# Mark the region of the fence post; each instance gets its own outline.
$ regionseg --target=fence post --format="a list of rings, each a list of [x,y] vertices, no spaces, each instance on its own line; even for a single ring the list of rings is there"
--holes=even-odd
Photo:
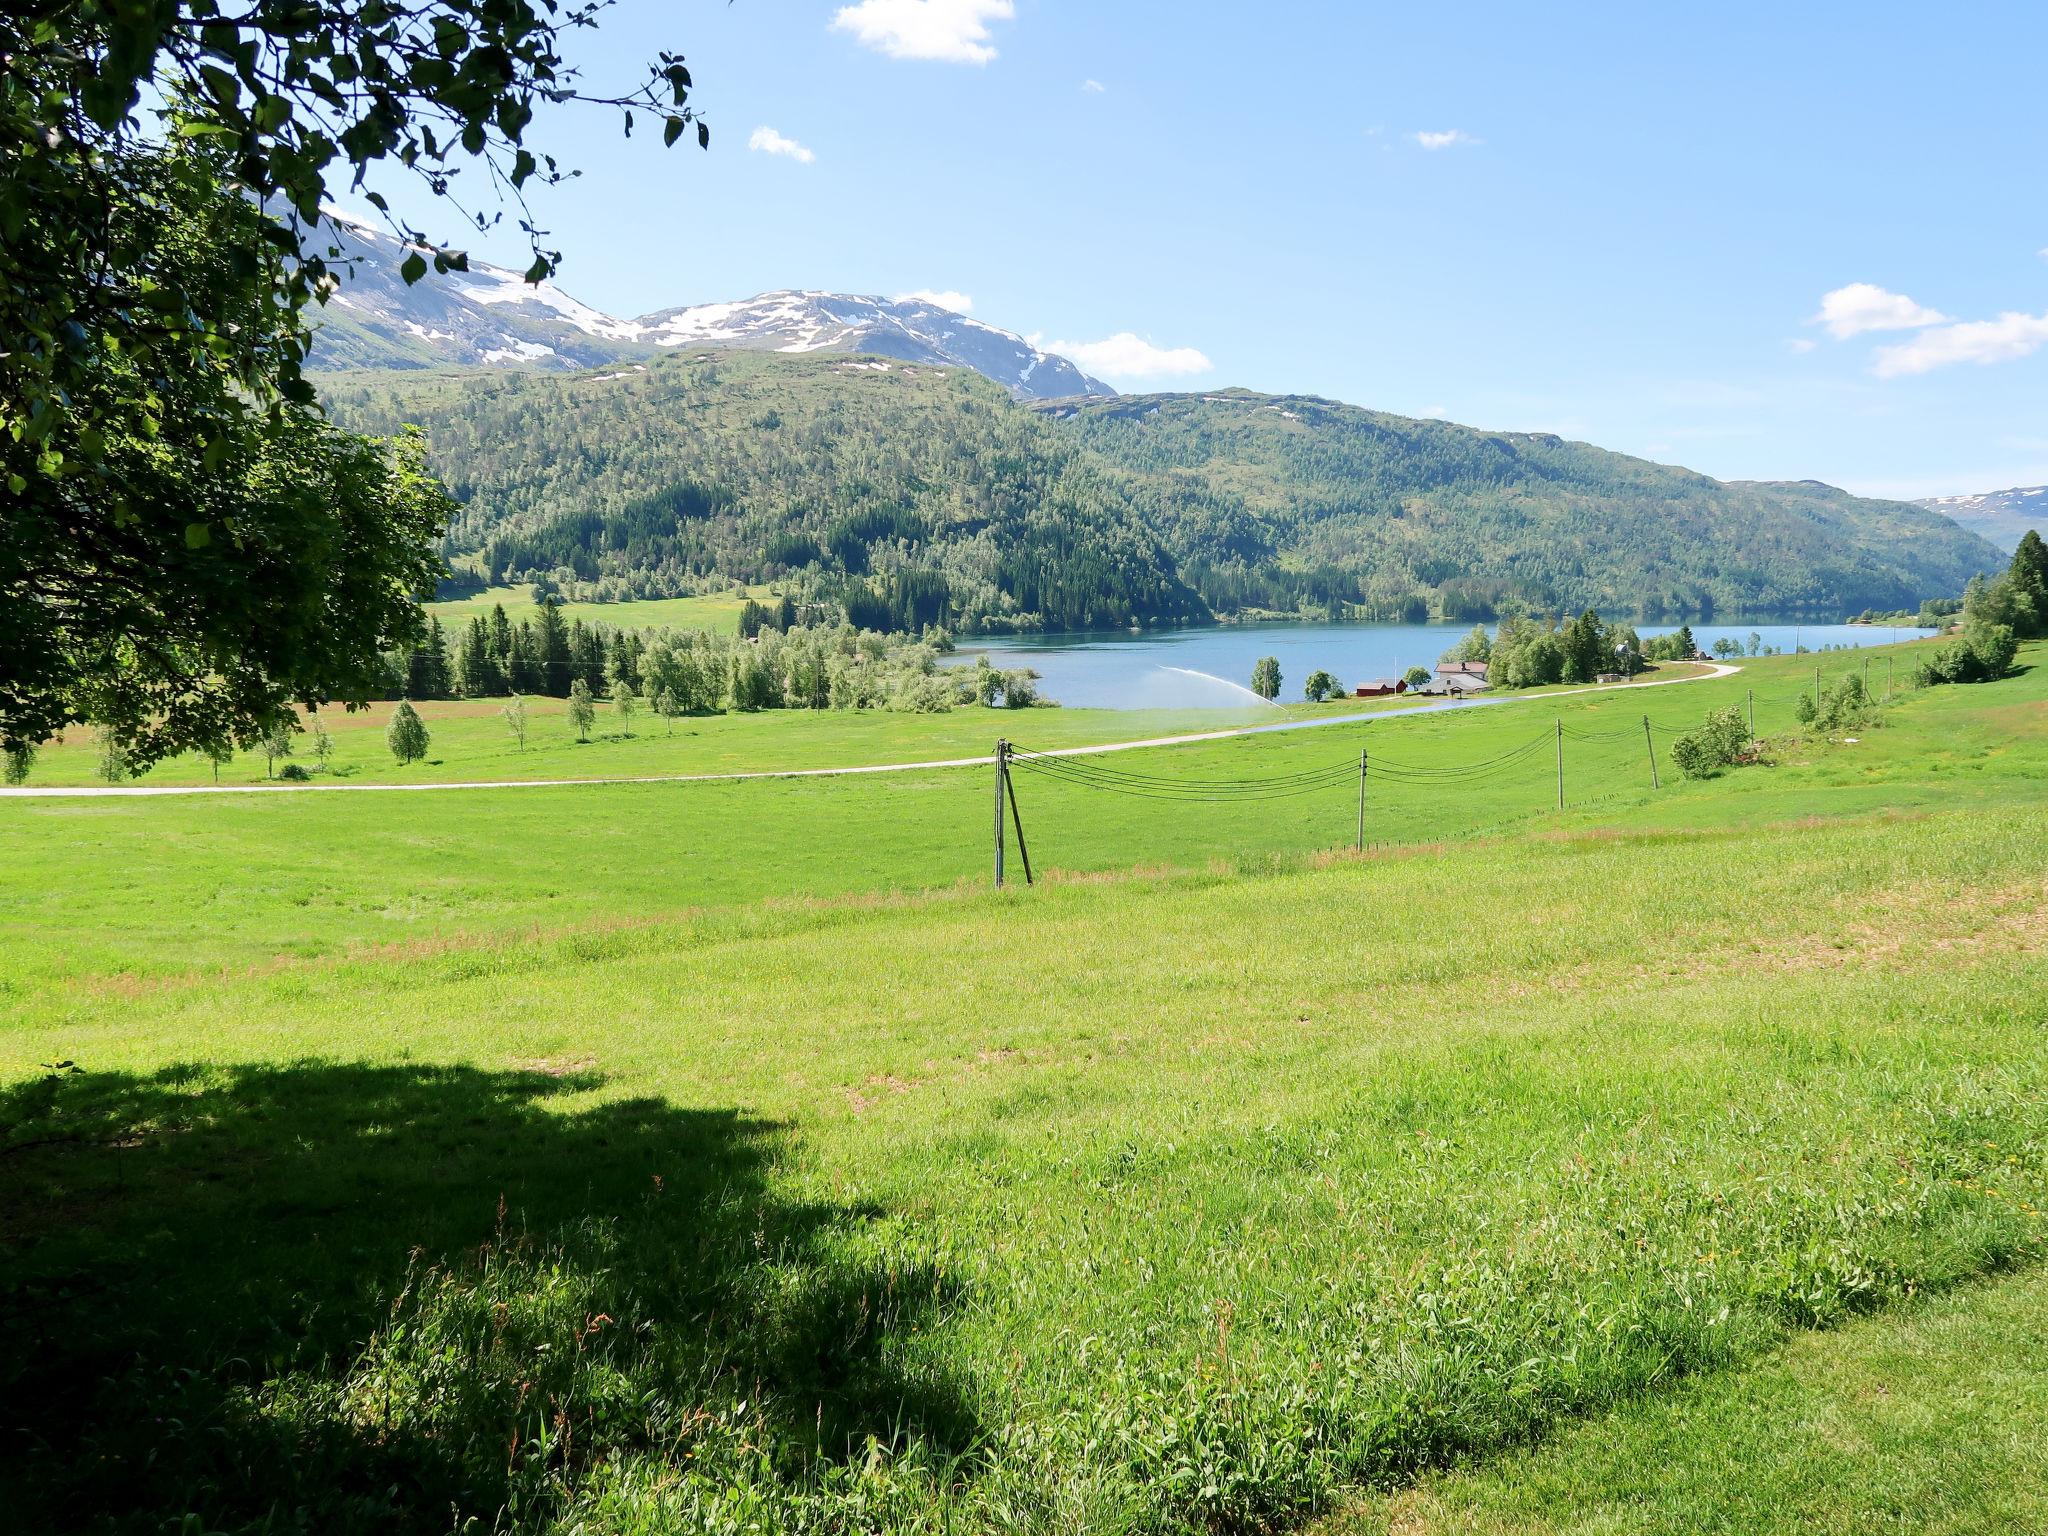
[[[1646,742],[1653,783],[1653,791],[1661,788],[1655,755],[1651,724],[1646,713],[1643,718]]]
[[[994,809],[994,887],[1000,890],[1004,881],[1005,835],[1004,815],[1005,811],[1005,791],[1007,782],[1009,745],[1006,739],[999,739],[996,745],[995,762],[996,767]]]

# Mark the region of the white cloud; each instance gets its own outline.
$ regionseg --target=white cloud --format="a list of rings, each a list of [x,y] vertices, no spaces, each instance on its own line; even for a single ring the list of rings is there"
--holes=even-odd
[[[816,160],[812,150],[793,139],[786,137],[770,126],[760,126],[753,131],[748,141],[748,149],[755,151],[791,158],[808,165]]]
[[[1881,378],[1918,374],[1961,363],[1988,364],[2026,357],[2048,343],[2048,313],[2038,316],[2010,311],[1993,320],[1948,324],[1926,329],[1909,341],[1877,349],[1871,371]]]
[[[1468,147],[1480,144],[1481,140],[1463,130],[1456,128],[1438,131],[1416,131],[1408,136],[1423,149],[1433,151],[1456,147]]]
[[[1098,80],[1092,78],[1084,80],[1081,87],[1084,92],[1092,94],[1100,94],[1106,91],[1106,86]]]
[[[1920,305],[1904,295],[1888,291],[1873,284],[1858,281],[1824,294],[1820,310],[1808,323],[1824,325],[1835,339],[1845,339],[1867,331],[1911,329],[1946,323],[1950,317]]]
[[[1015,13],[1014,0],[863,0],[837,10],[831,28],[850,33],[863,45],[894,58],[984,64],[997,57],[987,25],[990,20],[1011,20]]]
[[[1088,372],[1112,379],[1154,379],[1186,376],[1210,372],[1214,366],[1205,354],[1192,347],[1160,348],[1127,330],[1093,342],[1030,340],[1044,350],[1068,358]]]
[[[955,290],[941,290],[919,289],[895,295],[895,302],[918,301],[963,314],[971,313],[973,306],[971,295]]]

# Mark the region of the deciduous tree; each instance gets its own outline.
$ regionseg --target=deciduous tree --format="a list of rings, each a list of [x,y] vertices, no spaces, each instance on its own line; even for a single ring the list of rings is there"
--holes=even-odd
[[[409,700],[401,700],[395,709],[387,731],[387,744],[398,764],[408,765],[425,757],[430,745],[430,733]]]
[[[1283,681],[1277,657],[1262,657],[1254,666],[1251,681],[1251,690],[1260,697],[1269,700],[1276,699]]]

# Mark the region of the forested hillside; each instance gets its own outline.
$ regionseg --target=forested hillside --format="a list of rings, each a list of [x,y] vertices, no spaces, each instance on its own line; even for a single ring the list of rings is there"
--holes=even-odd
[[[1406,620],[1594,607],[1611,616],[1652,622],[1719,615],[1830,618],[1958,593],[1971,575],[2003,565],[1997,550],[1938,515],[1904,504],[1863,500],[1818,484],[1729,483],[1541,434],[1491,433],[1299,397],[1161,395],[1023,405],[974,372],[875,358],[730,352],[671,357],[584,374],[348,374],[325,383],[330,406],[348,426],[379,432],[413,421],[427,429],[433,461],[466,508],[449,535],[450,557],[485,579],[548,573],[583,597],[684,594],[710,581],[791,579],[872,626],[1102,628],[1264,610]]]
[[[708,574],[759,581],[806,572],[820,595],[840,602],[857,625],[880,628],[923,626],[1089,628],[1204,619],[1208,612],[1133,510],[1132,480],[1081,449],[1058,424],[1015,405],[1000,386],[972,372],[834,355],[787,356],[734,352],[575,375],[348,375],[325,386],[335,414],[372,431],[415,420],[428,430],[434,462],[467,510],[450,531],[449,552],[490,578],[553,571],[594,597],[669,595],[695,590]]]
[[[1729,483],[1545,434],[1486,432],[1447,423],[1398,417],[1318,399],[1231,391],[1208,395],[1158,395],[1040,405],[1089,448],[1148,483],[1147,504],[1188,581],[1218,610],[1355,603],[1375,617],[1419,617],[1423,604],[1448,618],[1487,617],[1504,607],[1585,608],[1650,621],[1730,615],[1835,618],[1865,607],[1903,608],[1930,594],[1958,592],[1971,575],[2003,565],[1997,550],[1943,518],[1907,504],[1862,499],[1820,484]]]

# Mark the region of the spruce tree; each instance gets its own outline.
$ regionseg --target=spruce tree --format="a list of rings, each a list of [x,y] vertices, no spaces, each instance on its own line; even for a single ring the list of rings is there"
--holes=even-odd
[[[545,598],[538,606],[535,622],[536,657],[541,671],[541,689],[553,697],[567,697],[573,675],[569,629],[562,616],[559,603]]]

